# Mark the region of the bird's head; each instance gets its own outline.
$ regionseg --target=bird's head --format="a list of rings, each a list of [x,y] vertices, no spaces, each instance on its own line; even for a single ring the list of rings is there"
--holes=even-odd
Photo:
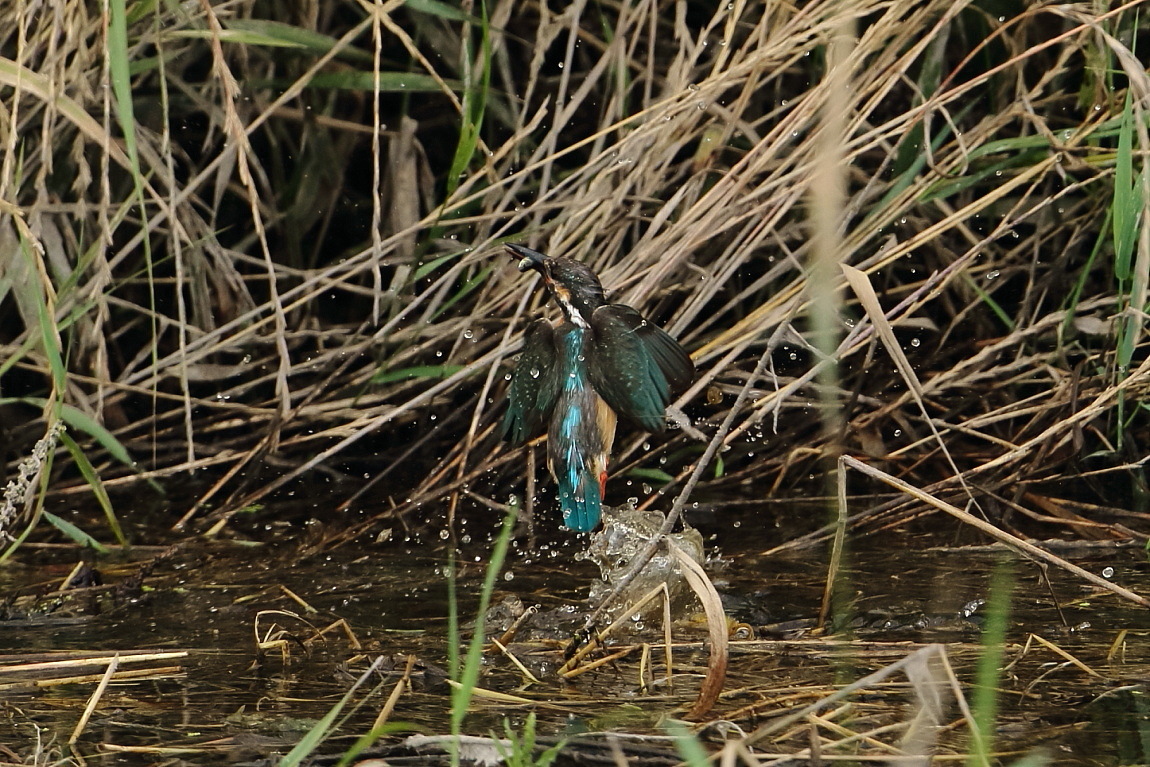
[[[554,258],[520,245],[507,244],[508,251],[519,260],[518,267],[521,272],[533,270],[540,274],[551,296],[559,305],[566,319],[579,327],[589,328],[592,311],[606,303],[604,291],[598,277],[583,263],[564,257]]]

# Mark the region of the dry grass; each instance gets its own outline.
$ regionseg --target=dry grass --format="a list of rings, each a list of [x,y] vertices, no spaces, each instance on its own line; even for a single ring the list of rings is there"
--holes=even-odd
[[[1140,454],[1147,423],[1138,403],[1150,377],[1140,330],[1150,238],[1142,226],[1125,271],[1117,264],[1110,203],[1146,186],[1148,81],[1128,47],[1138,1],[1095,16],[1077,6],[1030,6],[999,20],[973,4],[948,2],[732,3],[713,8],[646,2],[551,11],[501,0],[488,6],[489,20],[445,18],[389,3],[351,3],[274,20],[327,35],[273,47],[286,29],[252,21],[250,4],[183,5],[128,21],[135,150],[122,140],[124,120],[105,84],[115,73],[98,17],[74,2],[49,12],[22,2],[5,6],[0,233],[1,394],[59,400],[107,428],[141,464],[132,471],[92,444],[93,461],[110,487],[210,469],[219,482],[187,506],[183,521],[217,530],[233,513],[316,471],[353,480],[373,472],[395,504],[331,539],[338,543],[468,492],[500,502],[523,487],[523,455],[496,446],[491,434],[518,330],[543,300],[500,255],[499,239],[522,235],[533,247],[586,260],[618,297],[657,318],[691,350],[702,375],[679,404],[704,427],[722,420],[765,349],[773,349],[772,367],[726,438],[723,475],[705,488],[740,495],[749,483],[785,494],[827,457],[848,451],[944,498],[1062,512],[1081,518],[1043,484],[1080,471],[1108,486],[1093,501],[1124,504],[1142,492]],[[826,151],[819,111],[845,97],[841,147],[847,170],[840,233],[812,239],[806,203]],[[837,242],[837,260],[865,272],[917,379],[915,383],[877,340],[871,317],[832,269],[810,286],[815,242]],[[806,313],[810,299],[838,293],[843,305],[836,362],[842,387],[829,393]],[[681,431],[649,453],[642,438],[623,443],[615,466],[661,468],[685,479],[702,445]],[[8,461],[17,461],[45,431],[32,403],[3,402]],[[845,28],[857,35],[845,56],[850,88],[820,71],[828,39]],[[463,115],[481,120],[475,153],[459,178],[448,177]],[[67,368],[65,386],[54,386],[40,305],[54,316]],[[811,416],[820,400],[842,407],[842,434],[826,433]],[[1129,93],[1133,173],[1123,177],[1122,114]],[[1131,204],[1136,222],[1150,200],[1146,191]],[[492,51],[486,88],[483,35]]]

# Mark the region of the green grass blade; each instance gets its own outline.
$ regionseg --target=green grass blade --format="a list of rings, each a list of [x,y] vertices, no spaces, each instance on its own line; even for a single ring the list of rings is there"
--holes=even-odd
[[[1073,325],[1077,311],[1077,307],[1081,301],[1083,292],[1092,273],[1092,268],[1104,244],[1104,236],[1098,236],[1095,240],[1091,251],[1084,265],[1079,271],[1079,275],[1072,289],[1066,306],[1067,312],[1063,323],[1062,332],[1064,336]],[[1113,211],[1112,207],[1107,211],[1106,219],[1103,223],[1102,232],[1109,231]]]
[[[344,708],[350,703],[355,692],[367,679],[374,675],[384,656],[380,655],[352,685],[342,697],[332,707],[304,736],[289,753],[278,763],[278,767],[297,767],[324,741],[331,731],[336,720]]]
[[[280,22],[263,19],[237,19],[230,20],[227,24],[228,29],[236,33],[248,34],[263,42],[255,43],[275,47],[287,47],[305,50],[318,55],[325,55],[338,46],[338,40],[334,37],[307,29]],[[339,50],[337,57],[349,60],[371,63],[374,57],[366,51],[352,46],[345,46]]]
[[[22,292],[31,300],[35,299],[41,343],[49,366],[54,389],[59,397],[66,390],[66,371],[61,350],[59,332],[49,305],[49,299],[37,280],[30,277],[28,285],[22,286]],[[32,246],[21,232],[20,240],[21,250],[27,262],[28,275],[40,274],[41,265],[38,258],[33,252]],[[21,286],[13,286],[20,290]]]
[[[1134,273],[1130,266],[1135,242],[1139,235],[1139,222],[1143,209],[1142,191],[1145,178],[1150,169],[1144,164],[1140,177],[1127,188],[1122,186],[1116,177],[1115,185],[1114,214],[1116,263],[1115,271],[1119,278],[1119,297],[1125,306],[1139,302],[1144,294],[1145,275]],[[1118,369],[1124,378],[1129,369],[1138,343],[1143,333],[1143,306],[1136,306],[1137,312],[1127,313],[1122,324],[1117,351]],[[1117,221],[1120,216],[1126,216],[1127,220],[1121,227]],[[1125,255],[1120,255],[1120,248],[1127,248]],[[1129,173],[1133,174],[1132,159]],[[1125,270],[1125,277],[1121,276],[1120,270]]]
[[[410,10],[452,21],[458,21],[476,24],[482,23],[480,19],[440,0],[408,0],[403,4]]]
[[[61,432],[60,440],[68,450],[82,475],[89,486],[101,507],[112,531],[119,543],[125,547],[129,545],[107,492],[97,472],[77,443],[67,433]]]
[[[978,187],[980,183],[1019,168],[1028,168],[1046,159],[1049,153],[1047,148],[1023,151],[994,162],[972,168],[972,172],[964,176],[938,182],[921,197],[921,201],[925,202],[941,198],[945,199],[965,191]]]
[[[106,554],[110,551],[95,538],[74,524],[44,509],[41,514],[45,520],[71,540],[82,546],[93,549],[102,554]]]
[[[486,282],[489,275],[493,272],[495,267],[491,266],[480,270],[478,274],[465,282],[458,291],[446,300],[443,303],[432,316],[432,320],[441,316],[453,306]]]
[[[177,39],[193,39],[218,40],[223,43],[245,46],[303,49],[304,45],[297,41],[263,33],[257,30],[231,29],[220,30],[218,34],[208,30],[183,30],[170,33],[170,37]]]
[[[983,767],[990,764],[990,755],[993,749],[997,703],[997,693],[1005,647],[1005,640],[1009,619],[1014,580],[1013,565],[1008,561],[1002,561],[992,572],[986,607],[986,621],[981,640],[982,652],[978,664],[971,708],[973,718],[969,753],[966,763],[967,767]]]
[[[427,276],[444,264],[452,261],[466,254],[468,251],[461,250],[442,256],[440,256],[418,266],[412,277],[412,281],[417,281]]]
[[[899,147],[900,160],[896,163],[896,167],[905,164],[905,169],[898,172],[895,180],[866,217],[863,226],[868,226],[888,215],[890,204],[910,186],[927,165],[929,155],[919,146],[915,147],[913,136],[909,136]],[[949,122],[942,126],[931,139],[931,150],[936,153],[953,132]],[[956,115],[956,120],[961,120],[971,108],[972,105],[967,105]],[[913,149],[917,149],[917,154],[912,155]]]
[[[60,408],[60,417],[70,428],[87,434],[97,441],[111,456],[128,467],[138,471],[139,467],[126,449],[113,434],[91,417],[73,406],[65,404]],[[32,397],[23,397],[19,398],[0,398],[0,404],[22,403],[42,409],[47,406],[47,399]],[[162,490],[160,485],[150,478],[149,483],[158,490]]]
[[[359,757],[362,753],[373,745],[380,737],[399,732],[409,732],[419,729],[414,724],[397,722],[388,722],[374,728],[367,733],[359,737],[345,752],[337,763],[335,767],[346,767]]]
[[[485,2],[481,3],[482,17],[480,26],[481,42],[479,72],[473,71],[470,36],[464,35],[463,57],[464,87],[459,139],[446,181],[446,196],[450,197],[458,186],[459,180],[467,168],[477,148],[490,86],[491,68],[491,50],[490,31]]]
[[[127,13],[127,24],[131,25],[155,13],[158,4],[158,0],[138,0],[133,2]]]
[[[1131,263],[1137,232],[1138,219],[1141,202],[1139,191],[1134,185],[1133,152],[1134,119],[1132,99],[1128,92],[1118,135],[1118,147],[1115,162],[1113,209],[1112,221],[1115,255],[1115,274],[1122,286],[1131,278]]]
[[[674,481],[673,475],[661,469],[656,469],[637,467],[626,472],[627,476],[650,482],[654,484],[664,485]]]
[[[346,72],[322,72],[317,74],[306,83],[307,89],[344,90],[376,92],[374,74],[369,71],[348,71]],[[380,72],[378,92],[439,92],[443,89],[439,82],[430,76],[416,73],[396,72]],[[287,88],[293,81],[260,79],[249,81],[252,89],[271,88]],[[449,88],[458,89],[459,83],[453,80],[443,80]]]
[[[459,686],[452,688],[451,731],[454,736],[461,734],[462,723],[468,709],[474,689],[478,681],[485,638],[485,615],[490,603],[497,577],[501,571],[512,536],[513,529],[518,518],[517,510],[513,506],[505,517],[488,564],[477,610],[473,633],[463,665],[458,677]]]
[[[697,739],[681,721],[671,719],[666,722],[666,729],[674,739],[675,745],[684,763],[690,767],[707,767],[709,761],[705,750]]]
[[[66,387],[66,370],[63,361],[56,328],[47,306],[44,302],[40,301],[38,305],[38,315],[42,344],[47,357],[52,378],[56,391],[61,397]]]
[[[457,373],[466,367],[462,365],[423,365],[391,370],[381,371],[372,376],[370,384],[384,384],[402,380],[421,378],[434,379],[445,379]]]
[[[449,678],[458,679],[460,675],[459,647],[461,642],[461,635],[459,629],[459,624],[456,576],[457,572],[454,548],[449,546],[446,581],[448,605],[447,627],[448,645],[447,650],[448,670]]]
[[[966,282],[969,286],[978,296],[981,301],[986,304],[1005,326],[1009,332],[1015,331],[1015,323],[1009,315],[993,297],[986,291],[968,274],[964,272],[963,276]]]
[[[131,63],[129,57],[128,30],[126,0],[108,0],[108,22],[106,34],[109,71],[116,114],[123,134],[124,148],[133,183],[134,195],[143,221],[149,221],[145,193],[145,183],[139,160],[132,88]],[[158,348],[154,341],[159,335],[151,244],[151,238],[145,236],[142,241],[143,253],[147,278],[151,328],[151,358],[154,366],[158,361]]]
[[[107,44],[111,82],[117,116],[122,128],[126,153],[130,159],[136,182],[138,187],[140,182],[138,150],[135,138],[135,126],[128,49],[127,16],[125,0],[108,0],[109,21],[107,31]]]

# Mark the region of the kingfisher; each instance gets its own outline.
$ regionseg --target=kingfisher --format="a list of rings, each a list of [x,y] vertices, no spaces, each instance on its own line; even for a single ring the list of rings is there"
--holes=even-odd
[[[547,432],[549,469],[558,486],[559,501],[565,527],[577,531],[592,531],[599,523],[610,455],[618,417],[647,432],[660,432],[666,427],[665,410],[672,398],[687,388],[695,377],[694,363],[678,342],[630,306],[607,302],[599,277],[583,263],[566,257],[552,257],[519,245],[506,245],[521,272],[536,271],[564,317],[557,325],[539,317],[525,331],[523,349],[509,386],[507,410],[502,422],[503,438],[516,446]]]

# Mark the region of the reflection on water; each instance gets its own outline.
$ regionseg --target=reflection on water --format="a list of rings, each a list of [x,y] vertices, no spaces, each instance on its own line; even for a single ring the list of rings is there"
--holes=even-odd
[[[0,711],[20,744],[33,743],[37,726],[59,746],[71,734],[108,661],[71,669],[42,665],[74,655],[155,652],[155,660],[123,659],[124,675],[110,685],[77,745],[84,755],[117,746],[187,746],[201,749],[182,756],[190,763],[215,764],[212,742],[225,742],[231,759],[240,745],[262,755],[287,748],[333,705],[375,657],[386,656],[382,671],[362,690],[378,689],[340,731],[349,738],[367,731],[410,656],[416,658],[411,688],[401,694],[392,719],[443,733],[451,694],[441,679],[447,656],[445,551],[437,538],[434,547],[414,541],[367,544],[300,560],[288,549],[272,545],[196,544],[174,550],[140,549],[94,562],[99,579],[78,590],[57,590],[76,564],[75,549],[26,547],[0,571]],[[844,587],[850,598],[849,640],[821,637],[814,626],[823,592],[824,552],[818,549],[782,557],[757,554],[776,543],[748,517],[739,525],[706,530],[709,570],[733,619],[754,626],[755,640],[733,642],[730,679],[715,714],[750,730],[769,717],[814,700],[846,675],[861,676],[906,655],[923,642],[945,642],[961,680],[969,682],[977,655],[988,576],[1001,552],[934,548],[930,539],[902,537],[875,545],[868,539],[852,551]],[[1045,743],[1057,758],[1080,764],[1134,763],[1145,759],[1150,733],[1144,681],[1148,676],[1148,615],[1056,571],[1019,561],[1002,687],[997,748],[1022,750]],[[488,655],[481,686],[535,700],[542,733],[603,729],[660,733],[660,718],[689,706],[705,659],[703,627],[687,618],[673,628],[677,642],[674,688],[665,688],[659,672],[642,677],[638,652],[567,684],[553,677],[563,653],[557,642],[578,620],[596,567],[575,557],[586,538],[565,535],[540,553],[513,552],[494,600],[510,612],[500,631],[512,623],[515,602],[557,617],[551,635],[520,636],[514,650],[540,681],[532,684],[504,656]],[[1099,548],[1077,551],[1073,561],[1143,594],[1150,593],[1150,579],[1142,552]],[[470,541],[460,561],[460,615],[472,615],[485,561],[485,543]],[[482,735],[525,708],[480,698],[467,729]],[[905,689],[891,689],[883,701],[892,717],[905,715]],[[660,642],[660,621],[651,619],[649,642]]]

